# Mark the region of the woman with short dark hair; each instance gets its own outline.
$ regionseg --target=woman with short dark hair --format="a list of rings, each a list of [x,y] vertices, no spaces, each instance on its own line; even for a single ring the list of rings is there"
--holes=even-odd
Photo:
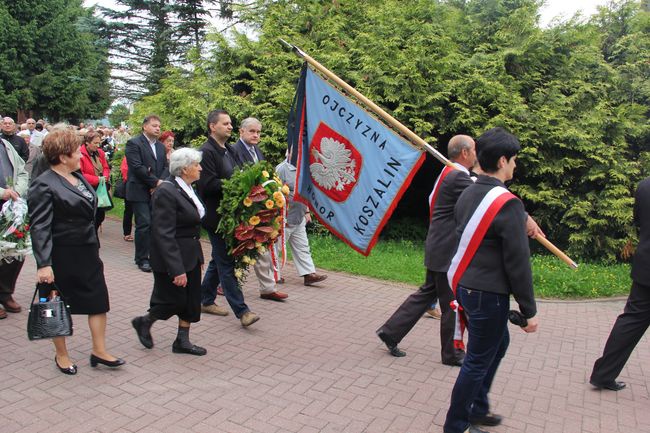
[[[30,186],[28,199],[31,233],[34,257],[37,262],[37,281],[51,286],[54,282],[69,306],[72,314],[87,314],[92,340],[90,363],[93,368],[101,364],[111,367],[118,367],[126,363],[107,352],[105,344],[106,314],[109,310],[109,298],[103,270],[103,264],[99,257],[98,239],[95,230],[94,217],[97,206],[97,197],[88,181],[79,173],[81,155],[79,137],[71,130],[55,130],[45,138],[42,145],[43,155],[50,165]],[[70,358],[67,350],[65,337],[54,337],[53,342],[56,350],[55,363],[62,373],[72,375],[77,374],[77,367]],[[50,290],[43,289],[39,297],[47,297]]]

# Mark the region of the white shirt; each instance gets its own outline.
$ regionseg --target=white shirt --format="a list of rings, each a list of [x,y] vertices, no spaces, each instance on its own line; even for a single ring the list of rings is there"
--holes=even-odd
[[[203,205],[197,196],[192,187],[185,182],[181,177],[175,175],[175,179],[178,184],[183,190],[191,198],[195,205],[198,211],[200,218],[203,218],[205,215],[205,209]]]
[[[34,131],[30,131],[31,138],[30,140],[30,144],[40,147],[45,136],[44,134],[36,130],[32,130]]]
[[[148,141],[155,159],[157,159],[156,149],[156,145],[157,139],[154,138],[153,140],[150,138],[145,134],[143,134]]]

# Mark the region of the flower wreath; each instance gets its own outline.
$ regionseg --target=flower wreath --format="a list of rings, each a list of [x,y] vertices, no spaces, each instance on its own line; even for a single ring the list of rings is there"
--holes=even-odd
[[[255,164],[246,166],[243,170],[234,173],[230,179],[223,181],[222,188],[223,196],[217,212],[221,216],[217,231],[222,234],[229,251],[235,261],[235,275],[239,281],[244,282],[248,267],[256,263],[257,258],[271,248],[276,239],[280,236],[284,228],[283,210],[286,204],[286,198],[289,194],[289,188],[278,178],[269,162],[261,161]]]
[[[8,263],[15,260],[23,260],[26,255],[31,254],[32,250],[31,245],[31,239],[29,230],[28,211],[27,203],[22,197],[15,200],[9,200],[4,203],[0,210],[0,260]]]

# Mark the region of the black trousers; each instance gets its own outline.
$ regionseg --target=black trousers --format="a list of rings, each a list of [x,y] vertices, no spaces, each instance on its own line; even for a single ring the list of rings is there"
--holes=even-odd
[[[448,283],[446,272],[435,272],[427,269],[425,283],[420,289],[409,296],[379,330],[386,334],[396,345],[404,338],[435,300],[438,299],[442,315],[440,326],[441,350],[442,363],[451,363],[463,357],[463,352],[454,347],[455,312],[451,310],[450,303],[453,299],[453,293]]]
[[[150,236],[151,214],[151,202],[131,202],[135,218],[135,235],[134,233],[135,254],[134,261],[138,265],[149,261],[150,249]]]
[[[0,260],[0,301],[7,301],[12,297],[19,274],[24,264],[24,260],[15,260],[9,263]]]
[[[592,381],[598,383],[607,383],[616,379],[624,367],[632,352],[650,325],[650,287],[633,281],[630,293],[623,313],[619,315],[611,331],[605,346],[602,357],[595,362],[591,376]]]
[[[125,199],[124,202],[123,226],[123,236],[131,235],[132,229],[132,222],[134,213],[133,212],[133,208],[131,202]]]

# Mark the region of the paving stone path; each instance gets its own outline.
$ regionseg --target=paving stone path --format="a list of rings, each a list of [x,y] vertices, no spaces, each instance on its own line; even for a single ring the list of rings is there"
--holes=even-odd
[[[26,337],[26,310],[0,321],[0,432],[66,432],[185,432],[264,433],[287,432],[386,432],[409,433],[441,432],[451,390],[459,369],[440,364],[437,320],[423,318],[400,345],[409,354],[404,358],[390,357],[373,333],[414,288],[332,272],[323,287],[304,287],[292,267],[288,270],[283,288],[291,296],[286,303],[260,300],[252,274],[244,289],[248,304],[262,319],[247,330],[233,317],[204,316],[192,329],[192,341],[208,349],[206,357],[171,354],[177,322],[157,322],[152,330],[156,347],[147,351],[138,342],[129,320],[146,312],[153,276],[140,272],[133,263],[133,244],[122,241],[119,221],[107,220],[101,233],[102,251],[112,308],[109,314],[108,348],[128,361],[120,371],[89,366],[90,340],[85,317],[75,316],[75,335],[68,340],[71,355],[80,367],[75,377],[62,375],[54,366],[52,345],[47,341],[29,342]],[[650,343],[644,336],[620,378],[628,383],[628,388],[618,393],[594,391],[586,382],[593,362],[599,355],[612,324],[624,305],[621,300],[604,302],[540,302],[540,332],[528,336],[512,326],[510,348],[496,378],[492,392],[493,411],[505,415],[504,425],[489,430],[494,433],[650,432]],[[19,304],[27,305],[32,295],[36,269],[32,258],[27,259],[15,294]]]

